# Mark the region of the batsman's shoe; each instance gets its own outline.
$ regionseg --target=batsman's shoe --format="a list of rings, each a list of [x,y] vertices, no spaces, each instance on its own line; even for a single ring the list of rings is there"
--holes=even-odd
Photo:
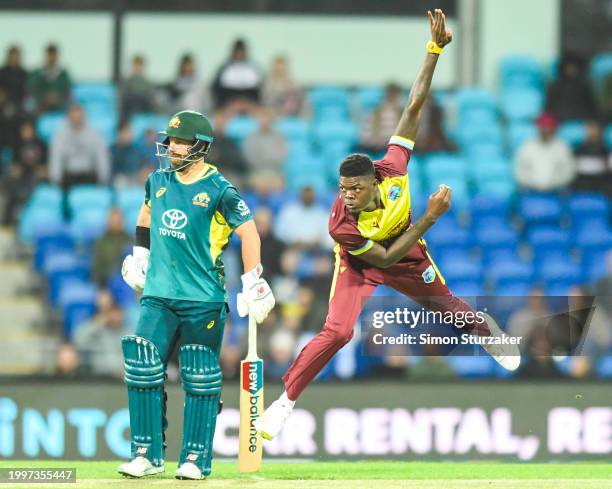
[[[255,421],[254,426],[265,440],[271,440],[279,434],[293,410],[293,406],[283,402],[280,398],[271,404],[260,418]]]
[[[178,479],[198,480],[207,478],[202,474],[202,471],[193,463],[189,462],[185,462],[177,469],[175,477]]]
[[[125,463],[119,466],[118,472],[126,476],[137,478],[153,475],[164,472],[166,467],[162,466],[154,466],[146,457],[138,456],[128,463]]]
[[[501,344],[482,344],[483,348],[504,368],[509,371],[514,371],[519,368],[521,361],[521,355],[517,344],[505,343],[502,340]],[[494,319],[490,315],[485,314],[486,320],[493,337],[504,339],[510,338],[510,336],[503,332]]]

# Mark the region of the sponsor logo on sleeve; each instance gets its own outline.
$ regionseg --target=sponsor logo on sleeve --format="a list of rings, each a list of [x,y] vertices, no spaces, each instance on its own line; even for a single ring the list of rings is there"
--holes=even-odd
[[[240,200],[237,205],[237,209],[239,210],[241,216],[243,217],[250,214],[250,210],[245,201],[244,200]]]
[[[434,282],[436,276],[436,272],[431,264],[422,274],[422,279],[423,277],[424,282],[428,284]]]

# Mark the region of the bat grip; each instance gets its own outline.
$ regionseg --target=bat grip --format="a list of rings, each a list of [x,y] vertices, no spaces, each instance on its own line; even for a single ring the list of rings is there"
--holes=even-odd
[[[247,358],[252,359],[257,357],[257,324],[255,319],[253,315],[249,313],[248,336],[248,345]]]

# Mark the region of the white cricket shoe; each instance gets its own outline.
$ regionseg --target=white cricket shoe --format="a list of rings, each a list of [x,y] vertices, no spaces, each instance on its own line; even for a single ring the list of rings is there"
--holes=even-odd
[[[200,480],[206,478],[201,471],[196,465],[191,462],[185,462],[177,469],[175,477],[178,479]]]
[[[260,418],[255,421],[254,426],[265,440],[271,440],[279,434],[293,410],[293,403],[284,402],[282,399],[278,399],[271,404]]]
[[[521,361],[521,354],[518,345],[512,344],[482,344],[483,348],[504,368],[509,371],[514,371],[519,368]],[[509,338],[510,336],[503,332],[494,319],[488,314],[484,314],[486,317],[487,323],[491,332],[492,336],[501,338],[505,337]]]
[[[159,466],[154,466],[146,457],[138,456],[131,461],[123,464],[118,467],[118,472],[129,477],[140,478],[145,476],[154,475],[165,471],[165,467],[163,465]]]

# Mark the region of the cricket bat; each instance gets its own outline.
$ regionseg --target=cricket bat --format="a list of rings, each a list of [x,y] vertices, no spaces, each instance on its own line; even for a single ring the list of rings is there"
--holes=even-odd
[[[264,407],[263,362],[257,355],[257,324],[253,316],[249,313],[248,338],[248,350],[246,358],[240,362],[240,415],[239,438],[239,472],[255,472],[260,469],[262,460],[262,439],[254,425],[255,421],[263,414]]]

